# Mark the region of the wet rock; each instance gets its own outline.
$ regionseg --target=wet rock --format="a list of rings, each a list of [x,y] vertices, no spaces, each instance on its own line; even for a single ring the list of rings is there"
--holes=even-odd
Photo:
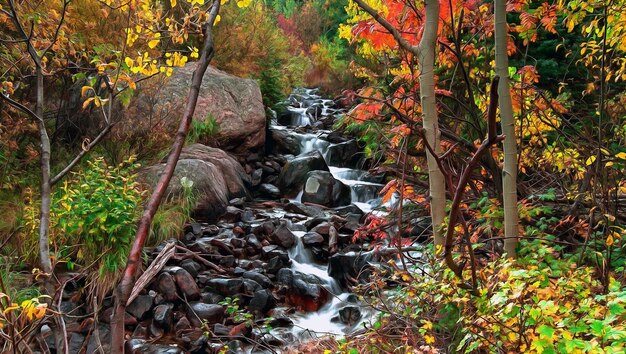
[[[245,241],[247,245],[252,247],[257,250],[259,250],[263,247],[261,243],[258,239],[254,234],[250,234],[245,237]]]
[[[293,326],[293,321],[288,317],[273,317],[273,319],[268,323],[272,328],[276,328],[289,327]]]
[[[353,204],[348,205],[334,208],[333,209],[339,214],[345,216],[352,214],[357,215],[359,219],[364,215],[364,213],[360,208]]]
[[[318,216],[314,217],[311,219],[307,220],[304,224],[307,230],[310,230],[318,225],[328,221],[331,219],[326,215],[321,215],[323,216]]]
[[[319,224],[311,229],[311,232],[315,232],[325,236],[328,236],[330,232],[330,228],[333,227],[331,223],[327,222],[323,222]]]
[[[264,289],[271,288],[273,284],[271,280],[266,276],[258,272],[254,271],[245,271],[242,275],[242,277],[246,279],[250,279],[254,281],[264,288]]]
[[[105,353],[111,353],[110,342],[110,328],[108,324],[99,323],[97,329],[97,333],[95,330],[90,337],[87,345],[87,349],[86,353],[96,353],[100,349]]]
[[[338,131],[331,131],[327,136],[327,140],[332,143],[335,144],[340,144],[348,141],[350,140],[346,138],[342,132]]]
[[[220,323],[215,323],[213,329],[213,333],[217,336],[221,336],[226,337],[229,335],[231,328]]]
[[[283,129],[274,129],[270,128],[270,135],[267,137],[269,138],[267,144],[270,152],[277,154],[288,154],[299,155],[301,151],[300,144],[298,140],[290,131]],[[283,115],[283,122],[285,122],[285,119],[291,120],[291,115],[292,114],[288,113]]]
[[[165,332],[165,330],[157,325],[156,323],[152,322],[149,327],[148,329],[149,331],[149,336],[155,338],[160,338],[164,336]]]
[[[163,304],[155,307],[153,314],[153,322],[161,328],[167,331],[172,326],[173,322],[173,304]]]
[[[268,263],[266,269],[267,273],[274,274],[278,273],[278,271],[282,269],[290,266],[290,261],[288,257],[278,256],[274,256],[276,257],[271,258]]]
[[[361,156],[360,150],[356,141],[354,140],[350,140],[348,141],[334,144],[329,147],[328,159],[328,163],[333,166],[344,167],[356,168],[358,161]]]
[[[302,241],[305,246],[311,246],[320,245],[324,243],[324,237],[318,233],[316,232],[308,232],[302,237]]]
[[[254,221],[255,220],[255,216],[253,211],[248,209],[243,212],[241,219],[244,223],[250,223]]]
[[[265,314],[271,309],[275,306],[275,300],[273,296],[271,291],[266,289],[261,290],[257,290],[254,294],[248,305],[248,310],[254,313]]]
[[[186,226],[184,231],[186,232],[190,232],[197,236],[200,236],[202,232],[202,225],[194,222],[187,225]]]
[[[207,237],[203,237],[188,245],[188,249],[194,252],[204,254],[211,254],[215,251],[215,247],[212,246],[211,241],[214,238]]]
[[[223,321],[224,310],[223,306],[215,304],[207,304],[200,302],[193,302],[189,304],[187,316],[191,323],[196,327],[202,326],[202,321],[206,320],[207,323],[212,324]]]
[[[263,256],[267,259],[271,259],[277,256],[286,257],[287,257],[288,260],[288,255],[286,251],[278,246],[274,245],[271,245],[263,247],[262,252]]]
[[[240,221],[242,216],[243,210],[233,206],[228,206],[226,209],[225,213],[219,218],[220,220],[229,223],[234,223]]]
[[[211,292],[203,292],[202,294],[202,298],[201,302],[205,303],[216,304],[224,300],[224,296]]]
[[[155,344],[142,339],[137,338],[133,338],[126,342],[126,353],[133,354],[183,354],[184,352],[182,349],[175,345]]]
[[[281,224],[273,233],[270,238],[273,243],[282,247],[286,248],[290,248],[294,245],[296,241],[296,237],[289,228],[285,224]]]
[[[292,202],[284,206],[285,210],[290,212],[308,216],[313,217],[320,216],[324,216],[324,212],[321,207],[310,205],[305,205],[299,202]]]
[[[245,279],[237,278],[235,279],[212,279],[207,282],[207,286],[209,287],[219,294],[225,296],[231,296],[243,293],[246,294],[250,294],[262,287],[258,283],[250,279]]]
[[[228,256],[223,256],[220,261],[220,265],[227,268],[231,268],[235,266],[236,262],[236,259],[234,255],[226,255]]]
[[[358,254],[354,252],[347,253],[336,253],[329,258],[328,274],[338,282],[344,288],[351,284],[351,279],[357,279],[366,281],[369,277],[371,273],[369,270],[370,261],[374,258],[371,252]]]
[[[230,244],[236,249],[245,247],[247,243],[245,243],[247,242],[243,239],[234,238],[230,240]]]
[[[342,323],[349,325],[353,325],[357,323],[361,318],[362,316],[360,311],[358,307],[354,306],[347,306],[339,310],[339,318]]]
[[[272,184],[266,183],[262,184],[261,184],[259,188],[259,192],[261,196],[268,197],[274,199],[279,199],[282,195],[280,189]]]
[[[240,198],[236,198],[232,199],[229,201],[229,205],[237,207],[243,207],[246,201],[246,197],[242,197]]]
[[[276,280],[278,284],[284,286],[286,290],[286,301],[292,305],[305,311],[317,311],[321,306],[327,302],[330,296],[327,290],[323,287],[320,279],[312,275],[302,273],[286,268],[279,270],[276,276]]]
[[[282,168],[278,178],[278,188],[284,193],[289,196],[295,196],[302,188],[307,179],[307,174],[312,171],[318,170],[327,171],[329,170],[323,157],[319,151],[312,151],[314,152],[299,156],[288,162]]]
[[[200,290],[193,276],[183,268],[179,268],[174,275],[174,279],[183,296],[189,301],[194,301],[200,299]]]
[[[183,316],[177,321],[174,328],[176,333],[180,333],[180,332],[188,329],[191,328],[191,324],[189,320],[188,320],[186,316]]]
[[[184,242],[182,243],[188,244],[192,242],[196,239],[196,237],[193,233],[189,232],[185,234],[184,234],[181,240]]]
[[[170,274],[166,273],[161,273],[158,279],[157,288],[163,297],[165,301],[173,302],[178,300],[177,290],[175,282],[173,278]]]
[[[213,236],[218,234],[220,230],[218,226],[216,225],[208,225],[203,231],[203,235],[204,237],[209,236]]]
[[[184,259],[180,264],[180,266],[188,272],[193,278],[197,277],[198,273],[202,270],[202,267],[198,263],[191,259]]]
[[[220,255],[233,255],[233,251],[231,246],[226,243],[225,241],[220,239],[215,238],[210,241],[211,245],[216,247]]]
[[[152,308],[154,299],[151,295],[139,295],[131,303],[126,309],[127,312],[139,320],[144,320]]]
[[[69,334],[68,348],[68,352],[71,353],[80,353],[80,351],[83,345],[85,340],[85,336],[82,334],[74,332],[73,332]]]
[[[302,201],[332,207],[347,205],[351,204],[351,189],[342,182],[334,178],[330,172],[324,171],[310,171],[307,175],[302,197]]]

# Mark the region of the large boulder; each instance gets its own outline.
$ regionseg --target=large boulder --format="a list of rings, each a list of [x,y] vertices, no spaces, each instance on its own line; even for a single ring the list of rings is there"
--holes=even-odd
[[[167,191],[167,195],[173,197],[182,196],[184,188],[180,180],[185,177],[192,182],[191,192],[196,198],[196,204],[194,208],[194,216],[199,219],[211,221],[215,220],[226,211],[229,200],[247,195],[247,190],[245,186],[248,182],[248,177],[240,164],[230,155],[219,149],[198,144],[194,144],[184,149],[176,167],[175,172]],[[165,162],[143,169],[141,173],[144,181],[149,185],[155,186],[164,168]]]
[[[332,255],[329,259],[328,274],[338,282],[343,289],[347,288],[351,285],[356,285],[351,282],[357,280],[366,283],[371,275],[370,262],[375,261],[374,254],[370,252],[362,253],[348,252],[350,253],[339,253]]]
[[[346,142],[331,145],[329,148],[329,162],[332,166],[347,167],[355,168],[361,156],[359,147],[357,143],[354,139]]]
[[[291,305],[305,311],[316,311],[330,300],[330,294],[323,284],[322,280],[311,274],[306,274],[287,268],[283,268],[278,271],[276,278],[277,284],[282,287],[286,295],[285,300]]]
[[[256,81],[251,79],[245,79],[230,75],[213,67],[209,67],[204,75],[194,115],[194,121],[205,121],[212,118],[218,126],[216,135],[211,138],[211,145],[238,154],[246,154],[254,150],[261,150],[265,145],[266,118],[260,90]],[[189,63],[183,67],[175,69],[173,75],[162,82],[157,88],[151,87],[139,88],[143,91],[131,105],[132,109],[127,112],[128,118],[134,120],[150,120],[154,122],[162,121],[167,128],[177,127],[184,110],[193,72],[196,67],[196,63]],[[144,124],[140,122],[133,125],[123,125],[131,128],[136,127],[140,129]]]
[[[314,151],[303,155],[299,156],[287,162],[283,167],[279,175],[277,185],[282,192],[289,196],[294,196],[301,190],[307,178],[308,172],[316,170],[329,171],[328,167],[323,157],[319,151]]]
[[[268,149],[271,153],[278,154],[288,154],[299,155],[301,151],[301,148],[299,140],[289,130],[277,128],[269,128],[270,133],[267,143]]]
[[[313,171],[309,172],[303,189],[302,202],[307,202],[332,207],[349,205],[351,202],[351,189],[341,181],[334,178],[330,172],[324,171]]]

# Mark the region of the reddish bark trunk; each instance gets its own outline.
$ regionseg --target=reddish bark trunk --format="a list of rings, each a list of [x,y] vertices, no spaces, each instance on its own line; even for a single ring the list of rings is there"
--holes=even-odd
[[[169,185],[186,139],[187,134],[192,121],[203,77],[214,54],[212,27],[220,7],[220,2],[215,0],[204,30],[205,39],[202,53],[192,77],[192,84],[187,99],[187,104],[163,172],[151,196],[140,220],[138,228],[121,281],[115,292],[115,303],[111,321],[111,353],[124,353],[124,316],[127,302],[135,282],[138,269],[141,262],[141,256],[144,245],[150,230],[151,224],[154,216]]]

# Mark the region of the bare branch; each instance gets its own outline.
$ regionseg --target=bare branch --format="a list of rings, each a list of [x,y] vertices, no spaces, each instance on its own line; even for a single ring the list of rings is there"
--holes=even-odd
[[[41,123],[43,123],[43,117],[40,117],[34,112],[22,104],[10,98],[2,93],[0,93],[0,97],[6,101],[7,101],[7,103],[25,113],[32,118],[36,120]]]

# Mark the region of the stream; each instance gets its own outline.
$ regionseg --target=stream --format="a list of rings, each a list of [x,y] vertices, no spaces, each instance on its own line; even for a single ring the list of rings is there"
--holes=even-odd
[[[377,195],[384,185],[376,182],[383,178],[370,175],[367,171],[357,168],[363,161],[357,148],[353,150],[359,154],[359,158],[349,157],[349,161],[337,164],[338,159],[333,159],[332,155],[338,145],[356,143],[352,140],[340,143],[331,143],[328,138],[332,131],[323,129],[323,125],[319,123],[331,114],[342,113],[334,108],[333,100],[322,98],[315,89],[296,89],[287,100],[288,105],[282,119],[274,119],[269,129],[285,131],[297,140],[300,146],[300,154],[296,156],[305,156],[316,150],[322,155],[333,177],[350,188],[351,194],[351,203],[365,213],[381,205],[381,198]],[[332,294],[331,301],[315,312],[300,312],[290,316],[294,323],[291,333],[301,340],[306,340],[307,337],[316,338],[328,335],[342,336],[363,328],[362,323],[372,320],[374,313],[370,308],[359,303],[355,295],[344,291],[337,281],[329,275],[328,264],[317,262],[311,251],[304,246],[302,239],[305,231],[295,231],[298,238],[296,245],[288,250],[292,263],[291,269],[297,272],[313,275],[321,279],[326,289]],[[350,324],[342,323],[340,316],[344,315],[340,310],[358,308],[359,320]],[[301,201],[303,190],[290,200],[297,202]],[[279,336],[283,335],[280,331],[272,334]]]

